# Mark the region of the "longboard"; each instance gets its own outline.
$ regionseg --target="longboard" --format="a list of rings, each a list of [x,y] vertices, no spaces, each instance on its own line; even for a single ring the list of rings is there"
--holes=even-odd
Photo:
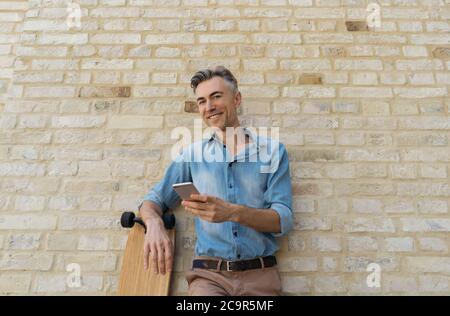
[[[145,237],[145,226],[140,219],[130,212],[125,212],[122,216],[121,222],[123,227],[132,227],[129,233],[127,242],[123,258],[118,288],[118,295],[123,296],[168,296],[170,291],[171,273],[166,272],[165,275],[153,273],[154,267],[151,259],[149,257],[149,266],[147,270],[144,269],[143,249],[143,245]],[[163,217],[164,223],[173,246],[175,248],[175,230],[174,225],[175,219],[172,214],[167,216]],[[166,228],[172,227],[170,230]]]

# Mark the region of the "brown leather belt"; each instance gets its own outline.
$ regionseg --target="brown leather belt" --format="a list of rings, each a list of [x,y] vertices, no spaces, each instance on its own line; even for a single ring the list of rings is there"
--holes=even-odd
[[[215,260],[197,259],[193,261],[193,268],[208,269],[216,270],[237,271],[243,271],[251,269],[260,269],[266,267],[271,267],[277,265],[276,256],[268,256],[266,257],[259,257],[255,259],[237,261]]]

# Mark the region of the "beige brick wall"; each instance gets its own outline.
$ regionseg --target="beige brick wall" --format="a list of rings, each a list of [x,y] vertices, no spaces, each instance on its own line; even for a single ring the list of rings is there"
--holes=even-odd
[[[228,66],[237,75],[244,98],[241,119],[248,126],[278,126],[290,156],[294,195],[295,229],[288,237],[281,240],[280,263],[285,293],[291,295],[346,294],[450,294],[450,176],[450,99],[450,8],[448,0],[381,1],[381,27],[369,28],[366,21],[368,0],[72,0],[81,6],[81,29],[67,29],[67,0],[0,1],[0,294],[73,294],[114,295],[127,233],[118,226],[122,210],[134,210],[147,190],[160,179],[170,160],[171,130],[178,126],[193,128],[194,113],[185,113],[185,101],[194,100],[188,81],[197,68],[218,64]],[[180,209],[176,211],[178,234],[173,294],[187,293],[183,273],[189,267],[195,239],[193,220]],[[66,266],[74,262],[81,266],[82,287],[68,287]],[[369,288],[366,283],[368,264],[377,263],[381,268],[381,288]]]

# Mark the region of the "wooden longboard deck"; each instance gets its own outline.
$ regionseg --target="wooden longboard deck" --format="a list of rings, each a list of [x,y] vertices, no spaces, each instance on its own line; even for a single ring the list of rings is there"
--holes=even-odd
[[[169,296],[171,273],[167,273],[164,275],[154,273],[152,260],[149,257],[149,266],[148,270],[144,270],[143,248],[143,244],[145,236],[145,230],[141,225],[135,224],[130,230],[123,258],[122,267],[120,275],[118,290],[118,295],[125,296]],[[175,244],[175,228],[167,231],[174,247]]]

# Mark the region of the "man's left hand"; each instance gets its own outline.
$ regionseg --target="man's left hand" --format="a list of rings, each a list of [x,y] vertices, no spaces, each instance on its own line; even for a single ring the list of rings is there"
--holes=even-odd
[[[191,201],[183,200],[182,204],[188,212],[189,211],[192,215],[198,216],[202,219],[210,222],[217,223],[228,221],[231,221],[234,214],[236,205],[225,201],[217,197],[199,194],[191,194]]]

